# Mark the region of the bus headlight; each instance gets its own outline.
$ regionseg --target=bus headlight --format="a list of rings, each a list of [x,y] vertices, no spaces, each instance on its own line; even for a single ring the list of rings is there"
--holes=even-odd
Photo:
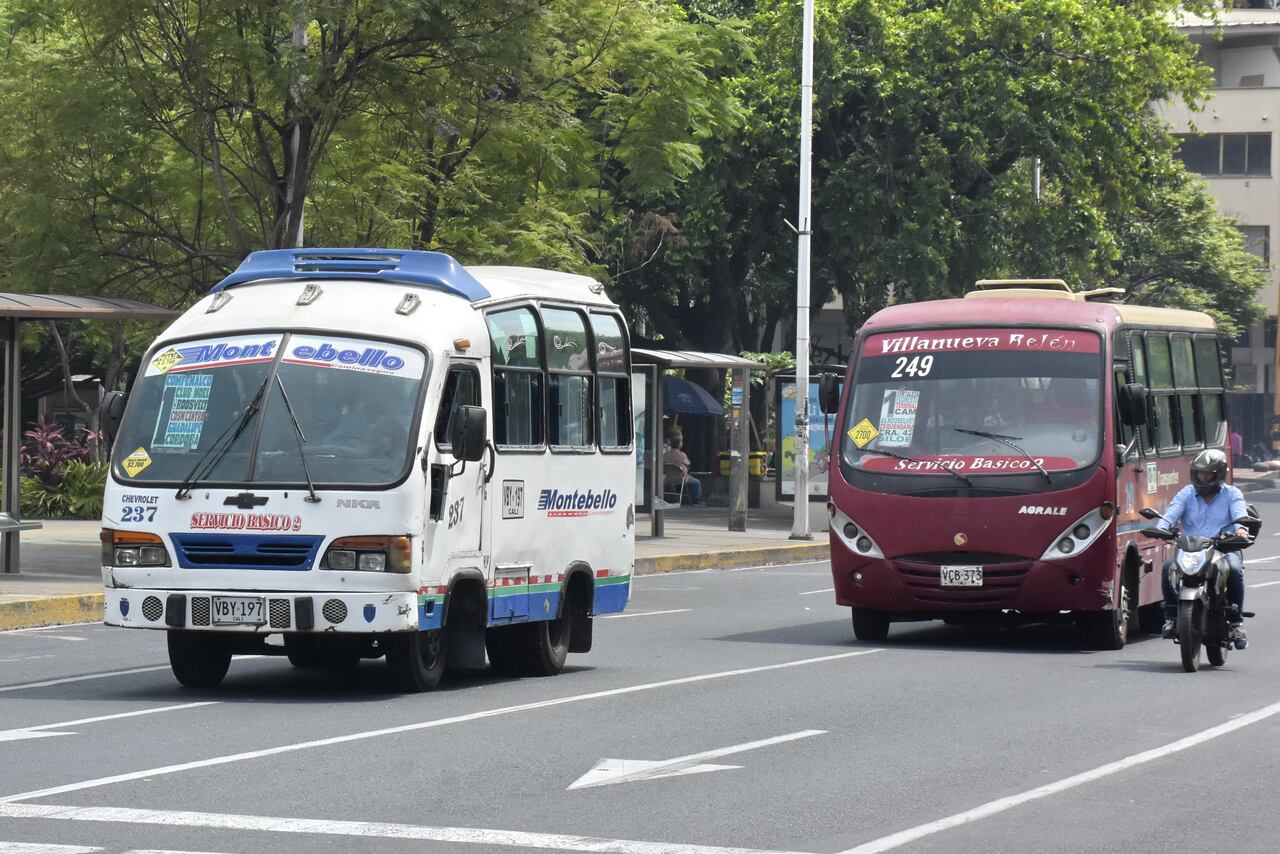
[[[160,536],[152,533],[103,529],[100,534],[101,552],[101,560],[104,565],[119,567],[156,566],[169,566],[168,553]]]
[[[408,573],[412,569],[412,538],[405,536],[355,536],[335,539],[320,562],[320,569],[346,571]]]
[[[862,527],[833,505],[829,505],[829,511],[831,515],[831,529],[848,548],[857,555],[864,557],[882,558],[883,554],[876,543]]]
[[[1039,560],[1046,561],[1072,557],[1080,554],[1093,544],[1108,526],[1113,515],[1113,507],[1108,502],[1075,521],[1054,539],[1053,543],[1045,552]]]

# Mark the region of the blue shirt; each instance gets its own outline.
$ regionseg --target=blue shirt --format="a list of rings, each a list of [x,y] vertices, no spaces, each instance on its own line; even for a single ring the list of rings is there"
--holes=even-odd
[[[1211,537],[1235,528],[1235,520],[1247,517],[1247,506],[1242,491],[1231,485],[1225,484],[1207,501],[1196,495],[1194,485],[1188,485],[1177,493],[1164,513],[1165,519],[1159,522],[1158,526],[1167,530],[1174,524],[1180,522],[1184,533],[1198,536]]]

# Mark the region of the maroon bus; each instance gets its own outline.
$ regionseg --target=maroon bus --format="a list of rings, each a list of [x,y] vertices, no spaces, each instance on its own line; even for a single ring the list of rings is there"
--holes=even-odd
[[[1217,337],[1213,321],[1203,313],[1109,303],[1117,288],[1075,294],[1060,280],[990,280],[962,298],[892,306],[875,314],[858,332],[842,392],[834,374],[822,378],[821,408],[838,413],[829,474],[830,545],[836,601],[851,608],[854,633],[861,640],[883,641],[893,620],[1039,620],[1071,614],[1098,648],[1120,649],[1137,621],[1148,632],[1161,626],[1159,573],[1169,545],[1138,536],[1143,507],[1162,509],[1188,478],[1190,458],[1206,447],[1224,448],[1227,438]]]

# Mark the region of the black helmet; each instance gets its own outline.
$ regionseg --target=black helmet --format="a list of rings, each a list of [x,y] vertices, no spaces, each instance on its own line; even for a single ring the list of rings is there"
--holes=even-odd
[[[1214,495],[1225,481],[1227,470],[1227,458],[1223,450],[1215,449],[1207,449],[1197,454],[1190,466],[1192,483],[1198,496],[1205,496]],[[1201,479],[1198,475],[1203,472],[1211,473],[1211,478]]]

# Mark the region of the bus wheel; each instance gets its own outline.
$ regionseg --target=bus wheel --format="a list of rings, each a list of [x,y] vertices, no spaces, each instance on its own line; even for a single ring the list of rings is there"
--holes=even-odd
[[[559,674],[565,665],[571,637],[572,617],[567,603],[560,617],[555,619],[528,623],[522,626],[528,633],[522,650],[525,656],[523,671],[528,676],[550,676]]]
[[[229,647],[220,636],[207,633],[178,630],[167,630],[168,652],[172,671],[176,679],[184,686],[195,688],[210,688],[219,685],[227,673],[232,655]]]
[[[526,642],[524,631],[526,624],[513,626],[489,627],[485,633],[485,647],[491,667],[500,674],[510,676],[517,676],[522,672],[521,645]]]
[[[433,690],[440,683],[446,665],[446,638],[442,629],[394,634],[386,638],[386,658],[392,682],[399,690],[415,693]]]
[[[1136,602],[1136,594],[1129,583],[1123,581],[1119,586],[1120,600],[1113,609],[1085,615],[1084,625],[1091,647],[1102,650],[1120,650],[1126,645],[1132,623],[1134,603]]]
[[[852,612],[852,623],[855,636],[858,640],[876,642],[883,641],[887,638],[890,622],[889,615],[885,612],[873,609],[853,607]]]

